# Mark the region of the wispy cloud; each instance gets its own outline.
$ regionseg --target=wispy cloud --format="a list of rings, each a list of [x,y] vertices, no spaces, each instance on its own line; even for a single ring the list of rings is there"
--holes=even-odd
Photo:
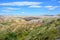
[[[2,11],[3,12],[10,12],[15,10],[19,10],[21,8],[16,8],[8,7],[4,7]]]
[[[24,13],[26,12],[22,12],[20,13]]]
[[[12,11],[9,10],[0,10],[3,12],[7,12],[5,13],[10,12]]]
[[[9,2],[9,3],[1,3],[0,6],[33,6],[33,5],[35,6],[38,7],[38,5],[42,4],[42,2],[28,2],[28,1],[24,1],[24,2]],[[37,6],[36,6],[37,5]]]
[[[30,8],[41,8],[43,6],[33,5],[31,6],[28,7]]]
[[[5,10],[19,10],[21,8],[15,8],[9,7],[5,7]]]
[[[59,7],[60,7],[60,6],[46,6],[44,7],[50,10],[53,10]]]
[[[58,1],[56,0],[50,0],[53,1]]]

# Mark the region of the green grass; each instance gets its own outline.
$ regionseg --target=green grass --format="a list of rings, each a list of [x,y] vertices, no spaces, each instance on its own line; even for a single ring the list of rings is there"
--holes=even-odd
[[[29,27],[29,29],[25,28],[21,28],[20,26],[20,28],[15,31],[17,32],[11,32],[13,31],[9,32],[0,32],[0,40],[57,40],[55,39],[60,38],[60,19],[55,19],[51,20],[51,22],[49,22],[47,21],[49,20],[44,21],[44,22],[41,26],[37,27],[32,30],[31,31],[29,26],[32,26],[30,25],[25,25]],[[10,25],[7,23],[1,23],[4,25]],[[49,23],[47,25],[46,22],[47,22]]]

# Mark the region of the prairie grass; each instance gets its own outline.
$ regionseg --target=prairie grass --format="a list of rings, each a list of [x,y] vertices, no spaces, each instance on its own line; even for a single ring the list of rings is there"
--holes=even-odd
[[[21,21],[13,21],[15,20],[8,22],[10,21],[4,21],[6,22],[2,21],[4,22],[0,22],[0,40],[55,40],[60,38],[60,19],[58,18],[54,19],[56,18],[52,19],[45,19],[47,20],[44,19],[42,23],[37,23],[39,22],[33,23],[28,23],[28,21],[23,21],[25,20]]]

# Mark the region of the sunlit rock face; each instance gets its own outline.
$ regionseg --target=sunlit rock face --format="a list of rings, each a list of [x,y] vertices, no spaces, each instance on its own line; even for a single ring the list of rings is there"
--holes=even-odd
[[[40,19],[37,17],[24,17],[26,18],[22,18],[27,21],[28,21],[36,19]]]
[[[37,23],[44,21],[41,19],[34,19],[29,22],[36,23],[39,22]]]
[[[5,17],[1,15],[0,14],[0,19],[3,19]]]
[[[3,22],[5,17],[1,15],[0,16],[0,22]]]

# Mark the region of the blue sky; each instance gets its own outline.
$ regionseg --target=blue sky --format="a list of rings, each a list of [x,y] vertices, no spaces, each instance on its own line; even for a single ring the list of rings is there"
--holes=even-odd
[[[0,0],[0,15],[14,15],[27,16],[34,16],[47,15],[53,15],[60,14],[60,0]]]

